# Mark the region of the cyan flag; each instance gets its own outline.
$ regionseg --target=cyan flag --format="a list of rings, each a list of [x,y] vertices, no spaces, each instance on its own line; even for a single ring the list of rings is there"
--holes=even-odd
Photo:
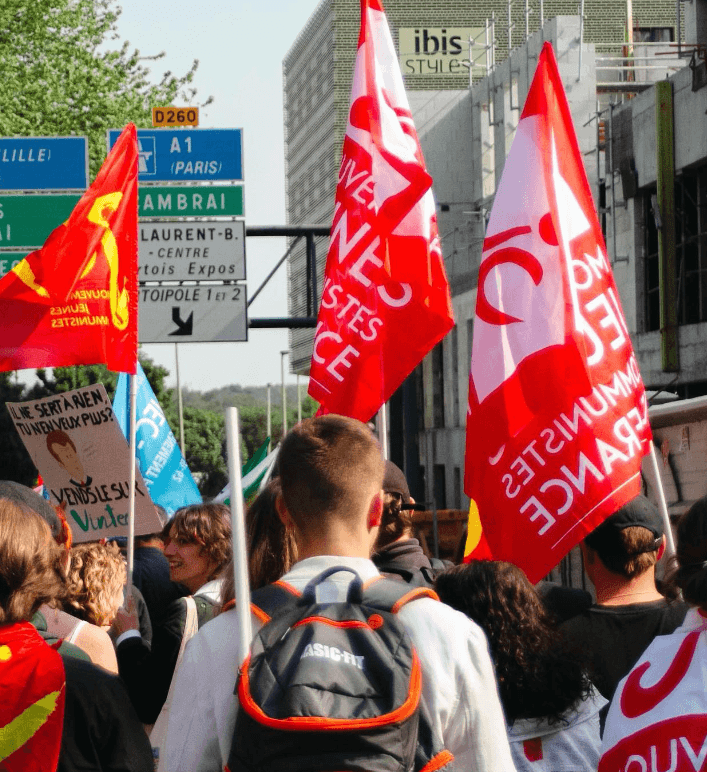
[[[136,457],[142,474],[153,502],[163,507],[171,517],[178,508],[203,501],[201,495],[166,419],[142,368],[138,362],[137,373],[136,427]],[[113,408],[124,435],[128,438],[129,430],[129,379],[125,373],[121,373],[118,380]]]

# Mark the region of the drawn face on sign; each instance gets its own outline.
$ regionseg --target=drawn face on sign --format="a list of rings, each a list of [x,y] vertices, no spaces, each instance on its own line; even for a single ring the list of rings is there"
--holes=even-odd
[[[46,440],[47,444],[47,448],[57,463],[63,467],[69,475],[72,481],[78,484],[89,484],[90,481],[86,478],[85,472],[74,443],[66,432],[60,430],[56,430],[49,433]]]

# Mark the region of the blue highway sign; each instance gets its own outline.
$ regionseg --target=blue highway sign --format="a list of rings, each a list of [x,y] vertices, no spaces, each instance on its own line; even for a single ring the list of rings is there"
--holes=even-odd
[[[88,147],[86,137],[0,137],[0,190],[85,190],[88,185]]]
[[[138,178],[140,182],[175,181],[242,180],[242,131],[238,129],[137,129],[139,168]],[[108,135],[108,148],[112,148],[121,130],[109,130]]]

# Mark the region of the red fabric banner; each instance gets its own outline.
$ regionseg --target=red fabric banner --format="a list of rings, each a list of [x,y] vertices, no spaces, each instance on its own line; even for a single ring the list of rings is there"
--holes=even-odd
[[[430,177],[425,168],[387,21],[379,1],[361,0],[361,28],[352,89],[351,105],[339,173],[331,237],[310,371],[309,394],[321,404],[320,412],[333,412],[368,421],[435,344],[453,327],[453,317],[450,294],[441,253]]]
[[[61,656],[44,641],[30,623],[19,623],[0,627],[0,768],[5,772],[55,772],[58,762],[63,726],[65,695],[65,675]]]
[[[532,582],[538,581],[579,541],[609,515],[640,492],[640,466],[651,440],[644,389],[624,318],[552,47],[546,42],[539,58],[537,69],[497,191],[482,251],[474,326],[467,424],[465,489],[472,501],[466,559],[485,557],[506,560],[523,568]]]
[[[2,339],[0,343],[0,370],[106,363],[110,369],[134,374],[137,360],[137,140],[135,126],[130,124],[122,133],[108,156],[94,182],[79,201],[68,220],[53,231],[41,249],[30,254],[0,280],[0,317],[2,321]]]

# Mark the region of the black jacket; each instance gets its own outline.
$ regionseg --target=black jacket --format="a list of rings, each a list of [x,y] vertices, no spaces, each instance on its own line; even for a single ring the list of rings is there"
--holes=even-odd
[[[170,603],[166,610],[161,623],[154,627],[151,647],[139,637],[129,637],[121,641],[117,649],[117,656],[119,672],[127,688],[131,701],[141,720],[146,724],[154,724],[167,697],[174,672],[186,623],[186,602],[182,597]],[[208,599],[195,595],[199,627],[214,616],[215,606]]]
[[[154,766],[149,739],[131,704],[125,688],[120,679],[97,666],[71,656],[62,656],[66,675],[66,699],[62,742],[57,772],[152,772]]]

